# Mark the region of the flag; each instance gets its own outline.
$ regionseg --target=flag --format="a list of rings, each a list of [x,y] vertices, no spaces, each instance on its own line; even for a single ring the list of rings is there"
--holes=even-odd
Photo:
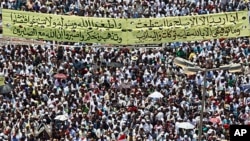
[[[126,136],[127,135],[123,134],[119,136],[121,137],[118,138],[118,141],[126,141]]]

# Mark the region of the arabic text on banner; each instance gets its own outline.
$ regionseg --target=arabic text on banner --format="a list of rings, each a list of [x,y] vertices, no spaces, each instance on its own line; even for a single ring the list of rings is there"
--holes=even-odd
[[[225,13],[205,15],[175,17],[155,18],[124,19],[104,18],[85,17],[73,16],[65,16],[45,14],[36,13],[19,11],[7,10],[3,9],[3,24],[4,30],[3,34],[6,36],[48,40],[65,41],[75,42],[96,43],[124,45],[145,44],[156,44],[170,42],[184,41],[203,40],[221,38],[229,38],[245,36],[249,36],[249,20],[247,11]]]

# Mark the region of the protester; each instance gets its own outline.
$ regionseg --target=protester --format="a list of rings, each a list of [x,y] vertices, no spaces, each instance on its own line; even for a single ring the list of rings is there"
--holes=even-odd
[[[248,38],[236,38],[234,39],[219,39],[215,40],[171,43],[164,48],[140,49],[95,47],[89,44],[83,44],[78,47],[54,45],[49,41],[44,45],[14,45],[10,43],[0,48],[0,69],[5,78],[5,83],[13,85],[13,89],[10,93],[2,94],[0,98],[0,139],[17,141],[28,140],[70,140],[78,141],[82,140],[105,141],[129,140],[168,141],[197,141],[198,137],[199,118],[201,110],[201,98],[204,85],[204,73],[200,72],[192,76],[185,75],[183,69],[173,63],[174,57],[181,57],[195,63],[201,67],[212,68],[231,63],[241,63],[244,70],[240,73],[232,73],[220,70],[207,72],[206,97],[203,124],[202,140],[211,141],[229,139],[229,125],[234,124],[249,124],[250,117],[249,76],[250,47]],[[129,17],[127,18],[174,16],[182,15],[218,13],[219,12],[243,10],[248,7],[248,3],[233,1],[205,1],[201,2],[197,1],[179,1],[175,2],[163,1],[133,1],[129,2],[83,1],[31,1],[27,3],[20,0],[14,1],[4,0],[1,5],[6,8],[46,13],[69,14],[76,14],[82,16],[109,17]],[[184,122],[193,125],[194,129],[184,129],[179,125]],[[163,98],[148,98],[154,92],[162,93]]]

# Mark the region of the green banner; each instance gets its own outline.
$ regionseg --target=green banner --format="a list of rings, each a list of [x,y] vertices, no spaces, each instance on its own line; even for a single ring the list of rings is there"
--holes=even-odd
[[[66,41],[75,42],[98,43],[124,45],[143,44],[156,44],[169,42],[203,40],[221,38],[229,38],[245,36],[249,36],[249,20],[247,11],[233,12],[227,13],[203,15],[174,17],[158,18],[121,19],[107,18],[82,17],[78,16],[66,16],[19,11],[8,10],[4,9],[3,12],[3,28],[4,26],[3,35],[5,36],[18,37],[47,40]]]

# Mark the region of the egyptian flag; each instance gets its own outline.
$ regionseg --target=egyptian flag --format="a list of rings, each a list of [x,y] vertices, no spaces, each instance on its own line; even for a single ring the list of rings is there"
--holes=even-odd
[[[126,135],[125,134],[121,134],[117,141],[126,141]]]

